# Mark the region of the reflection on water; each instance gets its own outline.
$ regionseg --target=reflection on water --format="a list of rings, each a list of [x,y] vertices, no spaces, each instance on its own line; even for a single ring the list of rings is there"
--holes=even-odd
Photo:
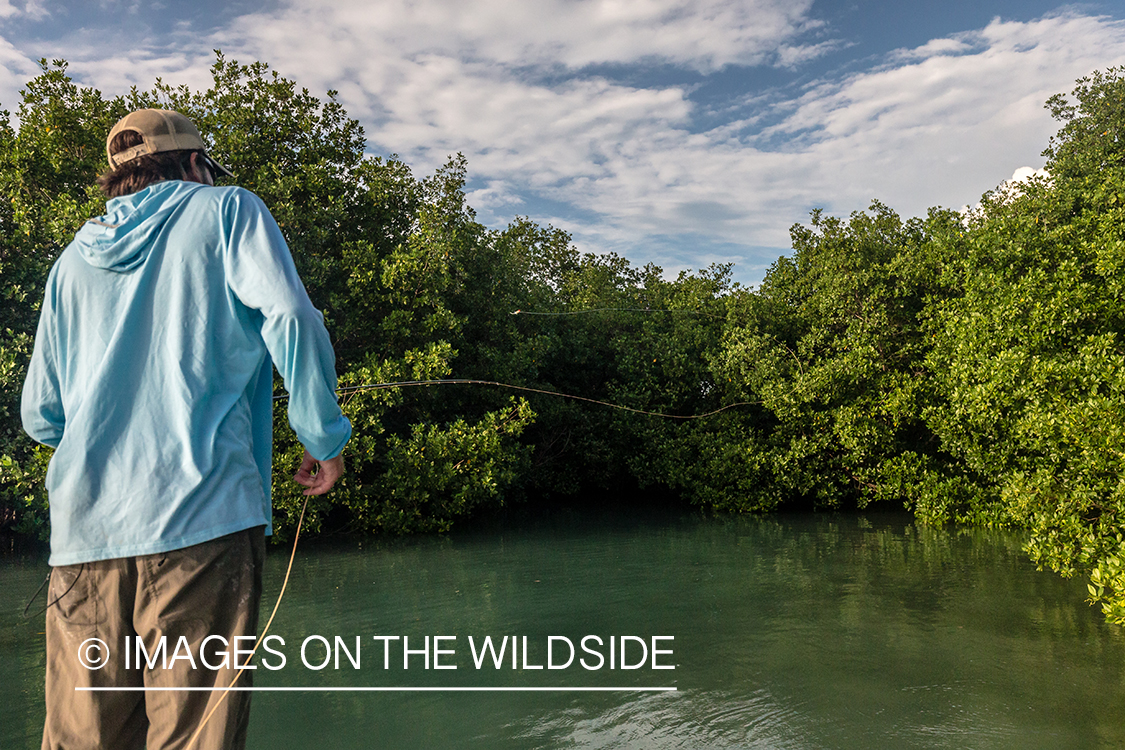
[[[1083,603],[1083,584],[1033,570],[1013,536],[984,531],[916,529],[905,515],[814,515],[713,519],[684,516],[650,518],[562,513],[530,526],[374,545],[304,546],[272,632],[286,638],[287,667],[278,671],[257,670],[258,686],[625,687],[676,686],[678,692],[404,692],[258,693],[254,699],[250,747],[646,748],[1092,748],[1125,746],[1125,637]],[[41,719],[42,627],[19,621],[17,612],[45,571],[41,561],[0,559],[0,747],[36,746]],[[467,638],[528,637],[528,665],[544,664],[549,636],[566,636],[577,646],[584,636],[672,636],[671,670],[617,668],[544,670],[473,665]],[[363,666],[307,670],[300,662],[300,642],[311,634],[362,641]],[[430,654],[402,657],[401,640],[382,645],[372,635],[406,636],[411,649],[422,649],[425,636],[446,635],[444,661],[457,669],[424,669]],[[277,550],[268,560],[267,592],[278,589],[287,555]]]

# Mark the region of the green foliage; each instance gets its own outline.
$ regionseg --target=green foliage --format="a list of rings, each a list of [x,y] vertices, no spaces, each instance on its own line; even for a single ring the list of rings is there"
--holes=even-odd
[[[904,221],[883,205],[874,203],[870,213],[856,213],[846,222],[814,212],[811,227],[793,227],[794,257],[780,259],[768,273],[759,293],[735,296],[721,352],[713,361],[720,378],[737,388],[740,399],[760,399],[764,434],[756,462],[769,478],[757,491],[777,499],[802,497],[821,507],[862,507],[870,502],[908,498],[920,468],[938,460],[935,442],[920,413],[928,396],[923,361],[929,345],[923,329],[926,302],[940,291],[938,279],[943,257],[932,254],[935,238],[956,232],[957,218],[947,212],[933,212],[927,220]]]
[[[730,284],[730,265],[716,265],[695,274],[681,273],[674,282],[662,280],[658,268],[645,268],[643,295],[636,303],[657,313],[633,313],[635,322],[615,338],[617,364],[612,393],[613,401],[651,412],[689,416],[710,413],[739,398],[739,391],[718,379],[712,362],[723,350],[722,332],[727,321],[728,298],[743,291]],[[699,420],[683,421],[642,416],[618,417],[618,421],[633,433],[626,460],[641,486],[664,485],[675,489],[688,500],[711,509],[730,511],[769,510],[777,501],[772,498],[763,500],[759,437],[755,428],[756,414],[742,409]]]
[[[369,495],[370,502],[350,505],[357,518],[370,527],[398,532],[447,531],[456,519],[466,516],[476,507],[502,498],[502,489],[513,483],[526,462],[529,448],[512,450],[510,443],[534,418],[526,401],[513,399],[509,409],[488,413],[473,426],[458,418],[447,429],[417,424],[408,438],[393,437],[389,442],[387,457],[388,469]]]
[[[480,226],[465,199],[467,162],[457,154],[432,175],[419,179],[399,159],[367,156],[363,131],[330,93],[322,100],[259,63],[243,65],[219,55],[205,92],[163,84],[111,99],[71,81],[61,60],[50,64],[24,90],[16,128],[0,120],[0,526],[42,536],[47,524],[42,482],[51,451],[33,446],[19,427],[19,394],[34,335],[40,293],[53,260],[81,223],[105,207],[92,182],[104,164],[104,134],[125,111],[146,105],[177,108],[196,120],[213,154],[264,200],[280,223],[314,303],[323,310],[337,351],[343,409],[354,424],[347,474],[330,495],[311,500],[306,523],[319,532],[396,533],[443,531],[475,512],[522,499],[669,488],[704,508],[731,512],[768,511],[787,504],[839,508],[903,502],[925,523],[959,522],[1025,528],[1031,559],[1064,575],[1086,575],[1090,594],[1112,621],[1125,623],[1125,177],[1125,69],[1109,69],[1080,80],[1071,98],[1051,97],[1047,106],[1062,125],[1045,152],[1049,176],[993,191],[967,216],[939,209],[905,221],[879,202],[843,220],[814,212],[809,225],[792,227],[793,253],[775,262],[758,291],[731,284],[728,265],[667,278],[657,266],[635,267],[616,255],[580,254],[565,232],[520,218],[499,232]],[[278,538],[290,537],[304,498],[291,478],[303,452],[286,425],[284,398],[276,402],[273,497]],[[684,417],[723,410],[700,420],[669,420],[538,394],[514,400],[502,389],[477,386],[398,387],[395,382],[452,378],[490,380]]]
[[[935,345],[928,361],[946,405],[931,412],[929,422],[947,450],[978,478],[978,496],[988,497],[987,503],[951,508],[946,517],[1026,527],[1031,531],[1027,549],[1033,560],[1064,575],[1089,574],[1091,596],[1114,622],[1125,622],[1125,579],[1121,574],[1121,537],[1125,522],[1125,398],[1121,264],[1123,241],[1125,82],[1120,68],[1079,80],[1073,105],[1057,95],[1047,105],[1064,124],[1045,152],[1050,178],[1033,180],[1016,191],[996,191],[971,218],[963,260],[957,270],[961,293],[934,308]]]

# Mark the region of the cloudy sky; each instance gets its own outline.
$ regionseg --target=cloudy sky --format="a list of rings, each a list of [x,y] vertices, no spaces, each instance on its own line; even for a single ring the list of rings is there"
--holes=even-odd
[[[579,250],[621,253],[636,263],[656,262],[669,272],[734,261],[736,281],[752,285],[788,246],[788,228],[816,207],[843,216],[879,199],[904,215],[921,215],[931,206],[962,207],[1024,168],[1038,168],[1054,126],[1043,101],[1092,70],[1125,63],[1125,0],[1065,5],[1039,0],[411,0],[196,0],[192,3],[127,0],[0,0],[0,105],[15,111],[21,85],[36,73],[38,58],[65,58],[74,77],[111,95],[151,85],[156,77],[205,89],[214,48],[241,62],[262,60],[316,94],[335,88],[351,115],[362,121],[372,155],[398,154],[422,177],[457,151],[469,158],[470,200],[483,224],[499,229],[518,214],[571,231]]]

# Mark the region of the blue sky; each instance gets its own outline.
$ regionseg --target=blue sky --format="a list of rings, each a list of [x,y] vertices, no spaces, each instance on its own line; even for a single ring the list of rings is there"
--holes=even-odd
[[[239,61],[262,60],[316,94],[337,88],[346,107],[364,125],[372,155],[398,154],[422,177],[458,151],[469,158],[470,200],[483,224],[499,229],[518,214],[568,230],[581,251],[614,251],[637,263],[655,262],[670,272],[734,261],[736,281],[753,285],[788,247],[788,228],[817,207],[841,216],[880,200],[905,216],[922,215],[929,206],[963,207],[1017,173],[1043,167],[1042,151],[1056,127],[1042,103],[1092,70],[1125,63],[1125,1],[1064,5],[1036,0],[855,1],[763,0],[306,0],[159,2],[108,0],[0,0],[0,104],[14,111],[20,85],[35,73],[38,58],[66,58],[74,78],[114,95],[156,79],[206,88],[214,48]]]

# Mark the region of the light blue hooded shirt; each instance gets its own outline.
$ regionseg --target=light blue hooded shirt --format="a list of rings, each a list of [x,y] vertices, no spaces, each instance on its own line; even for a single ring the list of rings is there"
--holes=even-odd
[[[289,391],[288,418],[300,441],[318,461],[338,455],[351,435],[351,427],[337,404],[334,353],[320,313],[311,305],[278,226],[260,199],[244,189],[168,180],[107,203],[107,215],[88,221],[61,255],[49,275],[33,353],[23,393],[22,416],[25,429],[35,440],[56,448],[47,475],[51,530],[51,566],[170,551],[258,525],[271,526],[272,357]]]

